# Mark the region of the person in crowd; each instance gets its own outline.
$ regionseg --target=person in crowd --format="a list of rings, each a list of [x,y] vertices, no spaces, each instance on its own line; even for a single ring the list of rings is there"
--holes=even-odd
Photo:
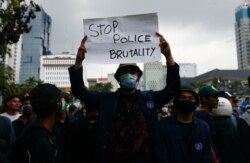
[[[169,110],[168,105],[164,105],[161,109],[158,114],[158,118],[159,120],[168,116],[170,116],[170,114]]]
[[[76,119],[75,115],[78,110],[78,109],[74,104],[70,104],[72,105],[69,105],[68,111],[68,115],[67,116],[69,125],[71,125],[77,118]]]
[[[30,97],[31,96],[27,95],[23,97],[22,102],[22,106],[31,105],[30,98]]]
[[[239,109],[240,111],[239,107],[240,109],[239,105],[239,101],[238,97],[233,95],[232,103],[233,115],[237,116],[238,118],[239,116]]]
[[[250,105],[247,105],[245,106],[246,110],[242,115],[241,117],[244,121],[245,119],[245,121],[250,127]]]
[[[194,88],[188,85],[183,85],[180,90],[179,94],[175,97],[173,102],[176,110],[175,114],[166,118],[162,119],[160,122],[160,127],[164,138],[164,142],[167,147],[167,157],[170,163],[210,163],[211,143],[211,136],[208,124],[202,120],[199,119],[193,116],[193,113],[196,109],[199,104],[199,98],[197,93]]]
[[[6,112],[1,114],[1,115],[6,117],[10,119],[11,121],[11,122],[17,119],[21,116],[20,111],[21,106],[21,102],[19,96],[15,95],[11,95],[7,97],[4,104],[6,111]]]
[[[33,112],[32,110],[32,106],[30,105],[26,105],[22,107],[22,115],[18,118],[20,119],[15,120],[12,122],[15,132],[16,137],[19,137],[23,131],[25,127],[29,125],[32,121]]]
[[[232,119],[231,121],[232,111],[232,106],[229,100],[225,98],[219,96],[219,100],[217,108],[212,110],[212,111],[214,118],[214,125],[216,133],[216,135],[214,141],[215,144],[219,154],[219,158],[221,163],[233,163],[234,150],[235,146],[236,132],[236,128],[233,124]]]
[[[121,86],[116,92],[94,92],[90,91],[85,87],[82,76],[82,61],[84,60],[86,51],[85,43],[87,36],[84,37],[78,50],[75,65],[69,68],[71,86],[73,95],[75,96],[83,102],[89,104],[99,111],[99,118],[98,137],[100,153],[98,157],[102,163],[106,162],[111,163],[128,163],[149,163],[166,162],[165,150],[159,130],[157,115],[157,110],[160,110],[163,105],[167,103],[177,94],[180,87],[179,66],[175,62],[172,56],[169,44],[162,35],[156,33],[160,40],[160,46],[162,54],[165,56],[167,63],[167,83],[165,89],[158,91],[141,91],[136,88],[143,72],[140,69],[135,63],[120,64],[114,76]]]
[[[14,129],[11,122],[9,118],[5,117],[0,115],[0,162],[3,163],[7,163],[7,155],[9,151],[10,147],[15,140],[15,134]]]
[[[215,131],[214,126],[214,122],[212,114],[212,110],[215,108],[217,108],[218,102],[218,98],[220,91],[217,90],[214,86],[210,85],[205,85],[207,86],[203,86],[199,91],[198,94],[200,98],[200,105],[198,109],[194,112],[194,116],[203,120],[209,125],[212,141],[213,141],[216,134]],[[214,146],[213,145],[213,149],[211,153],[211,159],[214,163],[218,161],[216,154],[216,150]]]
[[[241,102],[240,106],[240,110],[239,114],[240,116],[245,112],[247,104],[248,105],[250,105],[250,97],[249,96],[245,97],[245,99]]]
[[[250,141],[249,137],[250,133],[250,105],[246,105],[246,109],[245,111],[239,119],[237,130],[236,146],[235,151],[234,159],[234,163],[249,163],[250,161],[249,149],[250,145]]]
[[[98,118],[98,112],[90,106],[85,106],[85,108],[89,107],[88,108],[86,112],[86,117],[80,116],[74,121],[69,129],[68,135],[66,143],[66,163],[80,163],[84,162],[91,163],[97,163],[98,161],[98,156],[97,158],[98,150],[97,138]]]
[[[232,109],[231,120],[234,126],[237,127],[239,118],[238,109],[238,101],[236,97],[236,96],[231,95],[230,93],[226,91],[222,91],[219,95],[219,97],[222,97],[227,99],[230,103],[232,107]]]
[[[212,114],[212,110],[216,108],[217,108],[218,102],[218,97],[220,93],[214,86],[212,86],[208,85],[203,87],[199,90],[198,94],[200,98],[200,104],[198,109],[194,113],[194,114],[196,117],[201,119],[205,121],[209,126],[211,131],[212,137],[212,139],[215,135],[214,124]]]
[[[61,107],[61,100],[60,102],[61,95],[61,91],[55,86],[51,84],[46,83],[44,84],[40,84],[33,88],[30,93],[30,97],[32,108],[37,117],[37,123],[29,125],[23,132],[21,136],[17,138],[12,147],[9,157],[10,163],[20,163],[24,162],[37,163],[57,163],[60,159],[57,154],[57,150],[55,147],[55,139],[53,133],[53,131],[57,117],[58,111]]]

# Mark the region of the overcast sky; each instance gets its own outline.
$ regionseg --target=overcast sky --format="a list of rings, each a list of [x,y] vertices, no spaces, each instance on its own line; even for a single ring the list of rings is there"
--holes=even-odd
[[[245,0],[62,0],[58,1],[54,0],[36,0],[36,2],[42,5],[44,9],[52,18],[52,36],[51,49],[54,54],[68,51],[75,54],[83,35],[83,19],[90,18],[99,18],[158,12],[159,32],[163,34],[170,44],[174,58],[179,63],[197,63],[197,75],[201,74],[216,68],[221,69],[237,69],[237,59],[234,27],[235,19],[234,13],[236,7]],[[92,71],[88,71],[88,77],[105,77],[107,73],[115,72],[117,65],[88,65],[87,69]]]

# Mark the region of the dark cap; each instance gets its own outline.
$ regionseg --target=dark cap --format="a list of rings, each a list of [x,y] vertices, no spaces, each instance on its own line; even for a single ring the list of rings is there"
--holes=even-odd
[[[30,99],[33,110],[36,114],[44,114],[43,112],[46,112],[46,109],[51,109],[52,106],[56,105],[61,97],[61,90],[60,90],[55,86],[51,84],[47,83],[43,84],[40,84],[31,90],[30,95]],[[40,115],[36,115],[38,116]]]
[[[219,95],[220,91],[217,90],[214,86],[208,85],[209,86],[205,86],[200,89],[198,94],[200,94],[198,95],[202,97],[205,96],[215,96]]]
[[[219,93],[219,97],[223,97],[229,99],[229,98],[233,98],[235,97],[228,92],[226,91],[222,91]]]
[[[139,78],[142,76],[142,72],[139,67],[138,67],[136,63],[127,63],[125,64],[120,64],[115,74],[114,75],[115,79],[118,80],[119,80],[119,74],[122,69],[127,68],[128,68],[128,67],[137,71]]]
[[[197,106],[199,105],[199,99],[198,94],[194,88],[190,85],[182,85],[180,89],[180,91],[179,96],[181,92],[185,91],[193,93],[194,97],[195,97],[195,101]]]

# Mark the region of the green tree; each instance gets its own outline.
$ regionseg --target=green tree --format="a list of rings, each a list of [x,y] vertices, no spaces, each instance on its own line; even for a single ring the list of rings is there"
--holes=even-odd
[[[24,96],[30,92],[32,88],[34,88],[36,85],[41,84],[44,82],[40,80],[41,79],[37,80],[34,78],[36,77],[32,77],[28,78],[21,86],[20,84],[20,90],[19,94],[22,96]]]
[[[14,94],[19,95],[21,98],[28,94],[31,90],[33,88],[37,85],[42,83],[44,82],[40,80],[36,80],[34,77],[31,77],[24,82],[26,83],[20,84],[15,84],[13,81],[2,84],[5,86],[1,87],[1,91],[2,91],[1,93],[3,97],[4,100],[7,96]]]
[[[13,72],[12,68],[6,65],[2,64],[0,64],[0,94],[3,94],[7,92],[9,88],[9,87],[13,81]]]
[[[9,54],[9,50],[7,46],[18,42],[21,34],[30,32],[31,28],[32,28],[29,24],[31,20],[35,18],[35,12],[40,11],[40,6],[35,3],[31,0],[30,1],[24,0],[0,0],[0,61],[4,61],[6,53],[7,54]]]
[[[92,86],[90,86],[89,90],[101,92],[105,91],[103,92],[110,92],[113,87],[113,85],[109,82],[107,83],[97,83]]]

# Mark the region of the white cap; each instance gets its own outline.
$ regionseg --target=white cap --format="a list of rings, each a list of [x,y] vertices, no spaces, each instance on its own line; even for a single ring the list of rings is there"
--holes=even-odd
[[[164,113],[168,113],[168,108],[166,107],[162,107],[162,112]]]
[[[219,100],[217,108],[213,109],[212,112],[214,116],[231,116],[232,114],[232,106],[229,100],[225,98],[221,97],[218,98]]]

